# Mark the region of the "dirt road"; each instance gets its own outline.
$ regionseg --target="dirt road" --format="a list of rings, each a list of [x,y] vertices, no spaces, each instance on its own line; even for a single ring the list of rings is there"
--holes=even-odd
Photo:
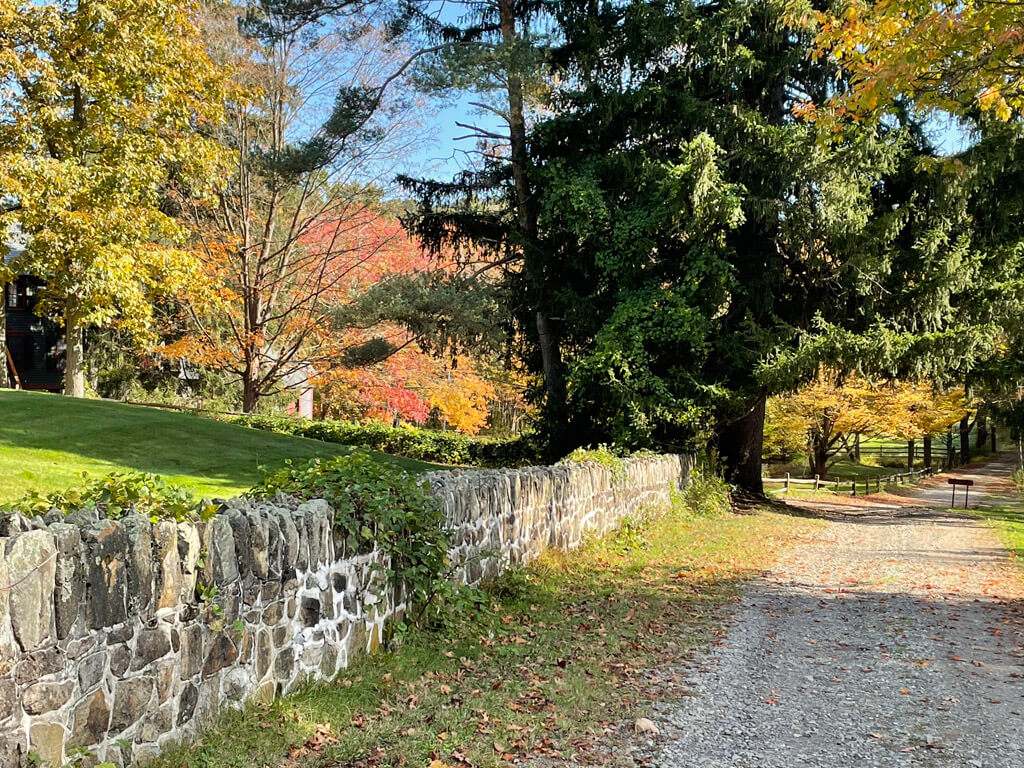
[[[916,492],[913,508],[898,500],[846,509],[811,542],[789,552],[768,575],[751,586],[721,643],[695,664],[691,681],[695,695],[660,713],[664,741],[657,765],[744,768],[947,766],[1018,768],[1024,765],[1024,585],[1020,570],[983,524],[948,513],[949,486],[941,475]],[[1006,489],[1012,457],[959,473],[975,480],[974,499]]]

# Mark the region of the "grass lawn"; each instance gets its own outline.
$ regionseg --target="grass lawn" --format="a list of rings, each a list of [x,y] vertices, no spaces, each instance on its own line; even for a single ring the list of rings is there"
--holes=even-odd
[[[83,470],[94,477],[114,471],[136,470],[156,473],[205,497],[228,497],[245,491],[261,478],[259,466],[278,467],[288,458],[299,459],[348,453],[352,448],[308,439],[274,434],[206,419],[191,414],[92,400],[77,400],[49,394],[0,390],[0,502],[15,500],[31,488],[47,492],[79,484]],[[383,460],[417,473],[436,466],[406,458],[376,454]]]
[[[481,768],[542,758],[541,765],[617,764],[616,751],[630,736],[634,719],[651,713],[651,703],[685,696],[685,670],[678,666],[692,648],[712,642],[722,619],[720,608],[734,599],[743,580],[761,574],[780,549],[823,523],[769,512],[696,519],[682,505],[640,530],[631,525],[570,555],[550,554],[527,569],[506,575],[484,595],[481,607],[454,615],[450,631],[416,632],[393,652],[362,659],[332,683],[315,684],[270,704],[251,704],[244,711],[228,713],[195,744],[163,756],[152,768],[315,767],[474,766]]]
[[[834,482],[837,477],[842,481],[873,479],[877,477],[885,477],[906,471],[905,466],[901,468],[876,466],[872,464],[859,463],[848,460],[839,460],[829,467],[828,476],[822,483]],[[784,477],[787,471],[795,478],[806,478],[810,475],[806,460],[787,464],[765,464],[765,471],[768,476],[775,478]]]
[[[833,479],[837,478],[848,481],[855,480],[861,481],[867,479],[873,479],[877,477],[887,477],[902,472],[906,472],[906,468],[883,467],[843,460],[835,463],[829,470],[829,477]]]

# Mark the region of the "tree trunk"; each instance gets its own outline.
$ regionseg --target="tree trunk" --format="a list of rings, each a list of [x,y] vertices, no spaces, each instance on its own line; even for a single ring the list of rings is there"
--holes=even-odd
[[[997,449],[997,433],[994,424],[990,430],[991,447],[991,451],[994,453]]]
[[[10,388],[10,378],[8,372],[6,337],[6,309],[7,299],[6,292],[7,288],[5,283],[0,282],[0,388]]]
[[[855,462],[860,463],[861,459],[861,437],[860,433],[856,433],[854,437],[854,458]]]
[[[923,439],[923,459],[924,467],[928,468],[932,466],[932,435],[926,435]]]
[[[820,479],[824,479],[827,475],[828,457],[828,449],[823,440],[816,440],[809,456],[809,467],[812,475],[818,475]]]
[[[260,397],[258,384],[253,373],[247,367],[243,380],[243,396],[242,409],[244,413],[252,413],[256,411]]]
[[[960,439],[960,459],[962,464],[969,463],[971,454],[969,437],[970,427],[970,415],[965,415],[961,420],[959,425]]]
[[[952,429],[950,426],[945,437],[946,453],[946,468],[950,470],[953,466],[955,457],[953,437]]]
[[[744,415],[724,427],[719,435],[718,445],[722,460],[726,470],[726,479],[743,491],[759,496],[764,496],[764,492],[761,473],[766,396],[760,394]]]
[[[522,79],[512,64],[507,74],[508,118],[511,168],[516,199],[517,223],[527,269],[531,268],[531,250],[537,247],[538,231],[537,215],[527,175],[528,154],[524,96]],[[559,333],[548,313],[543,274],[537,280],[537,293],[536,326],[550,420],[556,444],[563,435],[566,420],[566,396]],[[520,40],[517,24],[515,0],[497,0],[503,44],[511,48]]]
[[[979,449],[984,449],[988,442],[988,436],[987,417],[980,409],[976,419],[977,434],[976,432],[976,447]]]
[[[65,342],[66,347],[64,381],[64,395],[76,398],[85,398],[84,330],[79,312],[73,303],[69,303],[65,310],[64,324]]]
[[[909,472],[914,470],[916,440],[908,440],[907,447],[907,466]]]

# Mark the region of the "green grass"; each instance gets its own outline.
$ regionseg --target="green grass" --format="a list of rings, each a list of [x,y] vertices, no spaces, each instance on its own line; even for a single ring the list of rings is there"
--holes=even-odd
[[[982,507],[974,511],[976,515],[986,520],[998,533],[1006,548],[1012,552],[1016,558],[1023,558],[1019,561],[1024,565],[1024,510],[1020,504],[1015,506],[1004,506],[989,508]]]
[[[878,477],[887,477],[902,472],[906,472],[906,468],[883,467],[843,460],[835,463],[829,470],[829,476],[833,479],[837,477],[847,481],[856,480],[861,481]]]
[[[97,476],[116,471],[136,470],[155,473],[204,497],[228,497],[244,492],[261,478],[260,465],[273,469],[287,460],[349,453],[351,448],[303,438],[279,435],[206,419],[191,414],[92,400],[76,400],[48,394],[0,390],[0,502],[16,500],[33,488],[45,493],[79,484],[82,471]],[[438,467],[427,463],[378,453],[380,459],[414,472]]]
[[[480,610],[458,614],[452,632],[415,632],[395,651],[361,659],[332,683],[314,684],[282,699],[227,714],[196,743],[165,755],[152,768],[188,768],[374,766],[472,765],[482,768],[543,757],[543,764],[615,764],[634,718],[650,714],[652,703],[686,696],[685,670],[677,666],[693,648],[710,643],[721,623],[720,607],[734,599],[744,579],[761,574],[781,547],[822,524],[818,521],[766,512],[743,516],[695,517],[679,504],[665,516],[645,525],[631,524],[571,555],[551,553],[529,568],[506,575],[490,589]]]
[[[848,460],[840,460],[829,466],[828,477],[823,480],[823,484],[834,483],[836,478],[848,483],[853,480],[861,481],[878,477],[885,477],[906,471],[905,465],[899,468],[878,466],[873,464],[859,463]],[[806,460],[783,464],[765,464],[765,471],[768,476],[775,478],[783,477],[788,472],[795,478],[806,478],[810,475]]]

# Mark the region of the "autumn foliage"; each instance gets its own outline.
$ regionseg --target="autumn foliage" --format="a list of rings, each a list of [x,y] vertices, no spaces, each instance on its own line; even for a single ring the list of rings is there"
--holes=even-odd
[[[912,98],[919,107],[960,114],[976,109],[1004,120],[1020,114],[1024,103],[1024,72],[1019,64],[1024,53],[1024,6],[1018,3],[983,0],[938,4],[925,0],[850,0],[815,15],[820,26],[816,55],[832,59],[844,69],[852,81],[852,89],[838,100],[838,110],[864,114],[890,105],[902,98]]]
[[[444,356],[426,350],[415,336],[397,324],[351,325],[339,328],[332,316],[374,285],[394,276],[456,269],[452,262],[426,255],[418,243],[406,235],[398,221],[363,204],[338,216],[323,216],[296,245],[287,272],[272,280],[272,294],[281,316],[252,331],[247,324],[244,275],[240,274],[237,253],[228,242],[214,246],[208,237],[199,250],[209,284],[219,286],[204,304],[188,303],[192,332],[164,348],[165,356],[180,357],[242,376],[254,349],[264,350],[265,365],[262,375],[266,394],[289,390],[308,379],[317,386],[320,416],[423,425],[433,416],[443,424],[466,434],[477,434],[487,423],[489,400],[495,396],[495,387],[479,375],[476,363],[470,355]],[[386,346],[381,359],[353,365],[353,353],[375,342]],[[295,350],[287,355],[277,354],[274,349]]]
[[[880,382],[857,376],[841,377],[825,370],[814,380],[793,394],[773,398],[768,409],[774,441],[793,447],[800,446],[807,452],[811,472],[824,477],[830,464],[839,456],[852,451],[852,441],[855,435],[892,437],[904,440],[915,440],[944,431],[968,413],[968,403],[963,390],[937,391],[930,382]]]

